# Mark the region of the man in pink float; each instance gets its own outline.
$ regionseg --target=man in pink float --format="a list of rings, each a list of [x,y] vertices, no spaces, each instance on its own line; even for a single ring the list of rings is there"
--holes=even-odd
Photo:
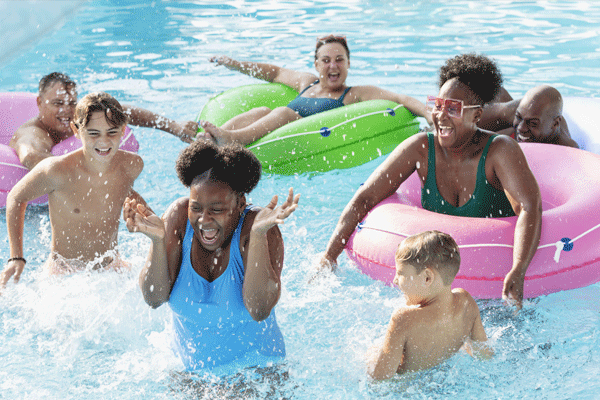
[[[28,121],[18,128],[11,139],[9,145],[15,150],[20,161],[26,168],[31,169],[43,159],[52,156],[52,147],[73,135],[70,125],[77,102],[76,83],[65,74],[54,72],[45,76],[40,80],[37,101],[39,112],[38,116]],[[130,106],[124,106],[125,113],[129,118],[129,123],[136,126],[159,129],[172,134],[187,143],[191,143],[198,129],[198,124],[192,121],[178,122],[141,108]]]
[[[479,127],[511,136],[520,142],[532,142],[553,144],[579,148],[578,144],[571,138],[567,124],[562,114],[563,102],[560,92],[553,87],[546,85],[540,85],[529,90],[522,99],[489,104],[483,111]]]

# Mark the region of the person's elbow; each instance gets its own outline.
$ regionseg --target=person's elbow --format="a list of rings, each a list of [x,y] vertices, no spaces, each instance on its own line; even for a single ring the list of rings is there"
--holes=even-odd
[[[21,207],[25,207],[27,204],[29,199],[25,198],[23,195],[23,190],[19,190],[20,187],[16,189],[13,187],[9,192],[6,199],[6,210],[10,210],[15,209]]]
[[[268,318],[271,312],[271,308],[261,307],[249,307],[249,309],[248,310],[252,318],[255,322],[259,322],[263,321]]]
[[[139,283],[143,298],[147,305],[151,307],[152,309],[156,309],[169,300],[169,294],[164,290],[157,289],[154,285],[148,284],[145,276],[140,275]]]
[[[375,192],[371,190],[368,190],[362,186],[357,192],[352,200],[351,200],[356,211],[366,211],[368,212],[372,209],[378,204],[380,200]]]
[[[528,207],[528,210],[530,210],[531,214],[535,215],[537,219],[541,222],[541,217],[543,210],[543,209],[541,197],[538,190],[538,195],[533,198],[535,199],[532,199],[530,207]]]
[[[495,354],[493,348],[489,345],[487,341],[480,341],[472,340],[474,341],[469,341],[464,344],[464,348],[467,353],[474,358],[481,360],[489,360],[493,358]]]
[[[158,296],[151,294],[149,294],[145,291],[144,290],[143,295],[144,300],[148,306],[149,306],[153,309],[157,309],[158,308],[167,301],[169,300],[163,296]]]
[[[367,374],[372,380],[377,381],[383,381],[391,378],[395,375],[395,371],[392,371],[386,368],[383,368],[375,362],[373,362],[367,366]]]
[[[20,152],[18,155],[20,161],[23,166],[29,170],[33,169],[44,157],[38,153],[28,152]]]
[[[269,294],[265,299],[257,301],[245,301],[245,305],[247,310],[254,321],[259,322],[263,321],[268,318],[272,310],[278,302],[279,296],[279,292]]]
[[[542,210],[543,212],[541,196],[540,194],[539,189],[535,193],[529,196],[524,200],[516,204],[515,211],[514,209],[515,214],[519,216],[523,213],[541,220]]]

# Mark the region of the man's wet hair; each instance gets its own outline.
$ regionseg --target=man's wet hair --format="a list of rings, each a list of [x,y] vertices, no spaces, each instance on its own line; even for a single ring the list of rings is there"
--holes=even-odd
[[[239,144],[235,143],[219,146],[212,141],[200,139],[194,142],[182,151],[176,161],[176,170],[179,178],[183,185],[188,187],[200,180],[206,179],[210,181],[223,183],[229,186],[232,191],[240,195],[250,193],[257,185],[261,176],[261,163],[252,152]]]
[[[126,114],[124,114],[121,104],[112,96],[104,92],[95,92],[87,95],[78,102],[75,110],[73,122],[78,129],[87,126],[92,114],[98,111],[103,112],[108,123],[114,127],[119,127],[127,124],[128,118]]]
[[[76,83],[67,75],[63,73],[57,72],[53,72],[42,77],[39,83],[39,93],[43,93],[51,86],[55,83],[58,82],[62,83],[68,89],[73,89],[76,87]]]
[[[500,91],[503,81],[502,75],[495,61],[483,55],[479,55],[474,53],[468,53],[456,56],[447,60],[445,64],[440,69],[439,84],[440,88],[449,80],[455,78],[460,82],[469,87],[475,96],[476,103],[483,105],[492,101]]]
[[[459,270],[460,264],[460,255],[458,246],[454,239],[448,234],[439,231],[433,230],[410,236],[403,240],[398,247],[395,256],[396,264],[405,263],[414,267],[418,274],[428,267],[437,270],[440,274],[445,285],[451,284]]]

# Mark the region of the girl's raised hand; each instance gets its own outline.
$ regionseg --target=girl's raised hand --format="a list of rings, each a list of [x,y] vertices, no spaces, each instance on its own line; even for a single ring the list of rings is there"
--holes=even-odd
[[[135,200],[127,197],[123,205],[123,219],[125,220],[127,228],[130,232],[141,232],[150,238],[159,240],[165,238],[165,230],[164,223],[161,218],[156,215],[149,209]]]
[[[298,205],[300,194],[294,195],[293,188],[290,188],[288,196],[285,202],[281,205],[277,207],[278,195],[273,196],[269,204],[258,213],[253,223],[252,230],[259,233],[265,233],[274,226],[278,224],[283,224],[285,219],[295,211]]]

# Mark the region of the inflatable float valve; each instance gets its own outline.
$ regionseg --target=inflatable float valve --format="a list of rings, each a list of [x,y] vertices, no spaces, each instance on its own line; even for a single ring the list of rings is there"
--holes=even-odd
[[[570,251],[573,249],[574,245],[570,238],[565,237],[555,244],[557,248],[554,257],[555,262],[559,262],[561,251]]]

